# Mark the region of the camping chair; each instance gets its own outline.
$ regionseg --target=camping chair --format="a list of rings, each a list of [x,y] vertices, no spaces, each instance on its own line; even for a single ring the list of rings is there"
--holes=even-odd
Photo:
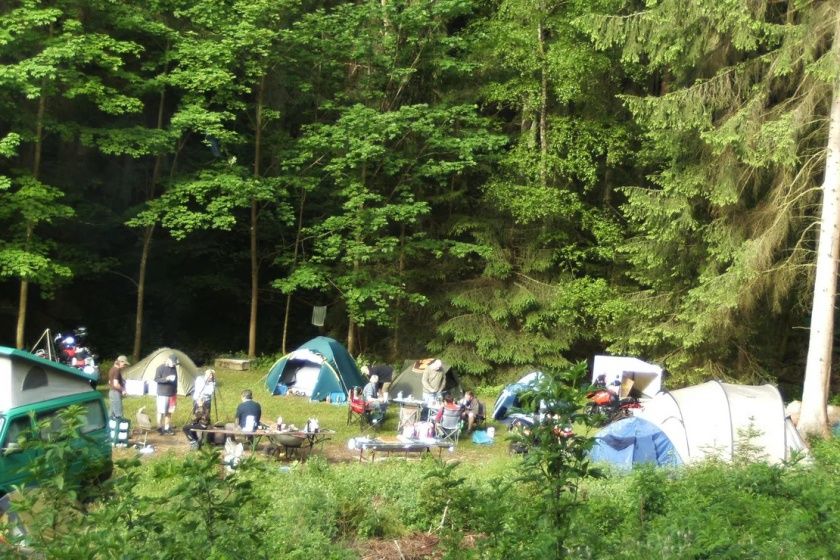
[[[149,432],[153,431],[151,419],[145,412],[145,405],[137,411],[136,418],[136,426],[135,431],[139,433],[142,437],[142,446],[144,449],[147,445],[147,437]]]
[[[423,408],[422,406],[407,404],[403,404],[400,406],[397,432],[402,432],[403,428],[411,426],[420,421]]]
[[[437,426],[437,435],[438,439],[444,442],[449,442],[457,444],[462,427],[462,422],[459,409],[444,407],[441,419]]]
[[[349,396],[348,407],[347,426],[357,423],[362,430],[366,424],[370,424],[370,419],[365,402],[359,394],[358,387],[355,387],[350,390]]]

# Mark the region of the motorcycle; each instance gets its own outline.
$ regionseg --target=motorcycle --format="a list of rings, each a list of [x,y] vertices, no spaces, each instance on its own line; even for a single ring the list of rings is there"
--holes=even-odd
[[[59,332],[54,338],[54,342],[57,349],[57,357],[59,362],[82,371],[91,375],[99,375],[99,369],[95,359],[99,358],[88,347],[83,345],[87,335],[87,329],[84,327],[79,327],[73,331],[73,335],[65,335]]]
[[[587,393],[588,402],[585,410],[587,414],[600,417],[604,419],[602,425],[609,424],[618,420],[632,416],[635,410],[641,408],[641,404],[637,398],[630,396],[621,399],[617,394],[604,386],[596,388],[594,391]]]

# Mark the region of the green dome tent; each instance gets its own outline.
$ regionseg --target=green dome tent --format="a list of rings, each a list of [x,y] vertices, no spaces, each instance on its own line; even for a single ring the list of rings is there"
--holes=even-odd
[[[290,393],[308,396],[313,401],[324,400],[333,393],[343,393],[346,397],[350,389],[365,384],[355,362],[343,345],[331,338],[320,336],[305,343],[291,353],[278,360],[269,371],[266,382],[267,389],[273,394],[283,394],[287,389]]]
[[[434,362],[436,358],[428,358],[417,360],[405,360],[401,372],[392,382],[388,390],[392,396],[401,393],[405,396],[411,395],[418,399],[422,398],[424,392],[423,377],[425,369]],[[463,390],[458,377],[450,365],[442,361],[440,371],[443,376],[440,392],[447,392],[456,399],[462,398]]]
[[[164,347],[156,350],[123,372],[124,380],[142,380],[149,386],[154,384],[154,378],[157,367],[164,363],[170,355],[175,355],[178,359],[177,371],[178,375],[177,395],[188,395],[192,391],[195,379],[200,373],[199,369],[188,355],[181,350]],[[148,393],[154,395],[157,389],[149,388]]]

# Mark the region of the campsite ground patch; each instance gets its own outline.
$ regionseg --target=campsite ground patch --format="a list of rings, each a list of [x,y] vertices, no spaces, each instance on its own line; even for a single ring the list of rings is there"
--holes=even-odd
[[[347,448],[348,439],[362,435],[357,425],[347,425],[347,404],[336,405],[325,402],[313,402],[304,397],[290,395],[278,396],[268,394],[265,383],[267,369],[256,367],[245,372],[217,368],[217,392],[214,400],[211,418],[214,423],[232,422],[242,391],[249,388],[253,391],[255,400],[262,404],[262,422],[272,426],[280,416],[284,422],[302,428],[309,418],[317,418],[322,428],[335,430],[336,434],[329,440],[318,446],[316,454],[322,455],[330,462],[359,461],[359,453]],[[153,458],[168,453],[182,455],[190,452],[189,445],[181,429],[190,419],[192,408],[191,397],[180,396],[173,417],[176,435],[164,436],[153,431],[148,434],[147,441],[155,450],[146,457]],[[454,452],[444,451],[442,456],[444,460],[455,459],[466,462],[496,459],[504,461],[508,460],[507,445],[504,436],[507,430],[502,424],[487,424],[496,426],[496,442],[492,445],[476,445],[467,437],[463,437]],[[134,425],[137,412],[140,407],[145,407],[145,411],[152,419],[152,424],[156,428],[154,396],[129,396],[124,399],[124,414]],[[385,423],[375,432],[368,431],[363,433],[384,438],[396,438],[398,407],[392,404],[388,411]],[[115,457],[131,457],[136,451],[130,448],[115,450]],[[132,442],[142,441],[142,436],[134,435]],[[263,457],[264,443],[258,453]]]

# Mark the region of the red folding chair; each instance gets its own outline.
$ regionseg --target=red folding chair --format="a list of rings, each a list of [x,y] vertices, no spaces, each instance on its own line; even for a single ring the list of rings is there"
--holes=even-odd
[[[369,424],[369,418],[366,404],[362,397],[360,396],[358,387],[353,387],[350,391],[348,402],[348,410],[347,425],[358,423],[361,429],[366,425]]]

